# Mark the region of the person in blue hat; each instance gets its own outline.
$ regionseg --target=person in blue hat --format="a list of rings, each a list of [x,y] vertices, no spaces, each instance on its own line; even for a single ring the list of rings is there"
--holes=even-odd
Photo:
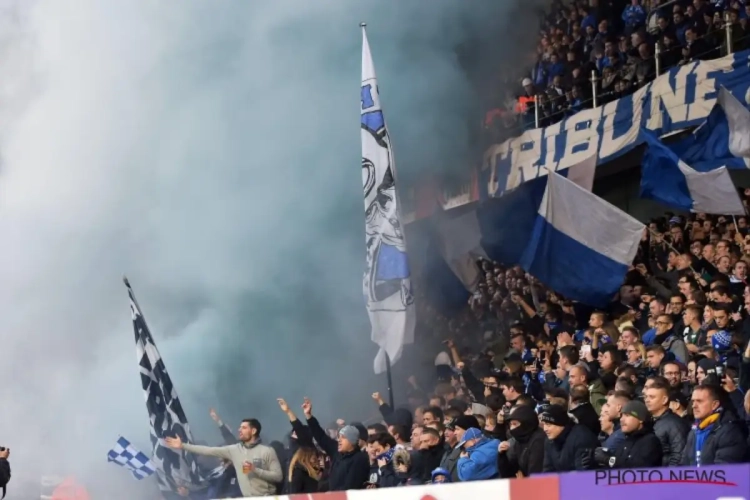
[[[491,479],[499,477],[498,468],[498,449],[501,441],[494,439],[487,439],[483,434],[481,430],[477,428],[470,428],[465,432],[462,441],[457,445],[463,449],[457,464],[458,476],[461,481],[473,481],[478,480]]]
[[[443,468],[436,468],[431,472],[432,483],[436,484],[445,483],[451,483],[451,476],[450,472]]]

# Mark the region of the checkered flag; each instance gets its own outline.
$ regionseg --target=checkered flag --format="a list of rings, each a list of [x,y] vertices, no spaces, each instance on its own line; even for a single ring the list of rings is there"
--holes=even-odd
[[[150,422],[150,436],[153,449],[151,460],[156,469],[159,486],[162,491],[175,491],[178,487],[183,486],[189,489],[206,487],[194,457],[183,450],[176,451],[168,448],[163,441],[165,437],[179,436],[183,442],[193,442],[187,419],[169,375],[140,309],[128,280],[123,278],[128,291],[135,336],[137,359],[139,363],[140,375]]]
[[[108,462],[113,462],[130,470],[132,474],[136,479],[140,480],[150,476],[156,472],[156,469],[148,457],[143,453],[139,451],[124,437],[120,437],[114,447],[108,453]]]

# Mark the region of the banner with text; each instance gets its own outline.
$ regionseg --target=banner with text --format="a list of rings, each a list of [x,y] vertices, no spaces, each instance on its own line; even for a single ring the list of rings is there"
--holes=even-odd
[[[716,101],[719,87],[723,86],[746,106],[750,100],[750,51],[743,51],[716,60],[692,62],[672,69],[630,95],[596,108],[584,110],[551,126],[527,131],[520,136],[490,147],[485,153],[482,166],[467,185],[456,187],[441,186],[441,191],[437,197],[444,210],[500,195],[524,182],[547,175],[548,170],[559,171],[576,164],[597,153],[597,165],[604,164],[630,151],[639,144],[639,128],[644,127],[655,132],[661,136],[699,125],[705,120]],[[409,221],[432,215],[419,210],[419,188],[417,188],[413,209],[408,217]]]

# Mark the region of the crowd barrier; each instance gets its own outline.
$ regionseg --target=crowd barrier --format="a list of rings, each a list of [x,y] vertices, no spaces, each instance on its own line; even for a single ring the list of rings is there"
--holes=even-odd
[[[353,491],[269,497],[265,499],[292,500],[477,500],[485,499],[500,500],[631,500],[635,499],[684,500],[750,500],[750,464],[717,467],[646,469],[621,469],[539,476],[525,479],[498,480]]]

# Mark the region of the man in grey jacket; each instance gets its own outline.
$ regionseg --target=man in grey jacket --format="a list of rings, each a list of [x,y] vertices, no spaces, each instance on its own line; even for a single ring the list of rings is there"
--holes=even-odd
[[[261,444],[260,439],[261,423],[255,419],[244,419],[240,425],[238,435],[240,443],[219,447],[212,447],[195,445],[182,442],[179,436],[174,438],[169,437],[165,438],[165,442],[168,447],[175,449],[182,449],[196,454],[216,457],[232,461],[237,473],[237,481],[244,497],[270,496],[276,494],[276,484],[282,481],[283,476],[279,460],[273,448]]]

